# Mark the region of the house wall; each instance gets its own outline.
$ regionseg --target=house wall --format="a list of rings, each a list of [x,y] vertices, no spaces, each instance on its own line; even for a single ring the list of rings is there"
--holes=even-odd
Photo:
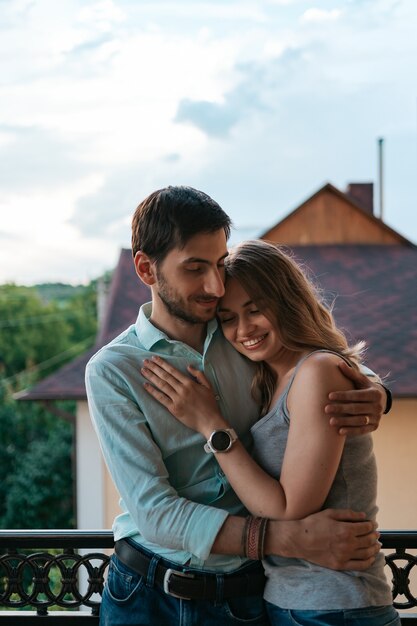
[[[104,461],[96,433],[92,424],[88,409],[88,405],[85,401],[77,403],[76,428],[77,482],[77,527],[81,529],[111,529],[114,519],[121,511],[118,503],[119,497]]]
[[[351,205],[348,201],[329,190],[323,190],[309,200],[297,210],[268,231],[262,238],[271,241],[288,245],[296,245],[353,243],[366,244],[394,244],[402,242],[401,238],[388,230],[376,220],[368,218],[365,213]]]
[[[76,465],[77,497],[77,528],[84,529],[102,529],[106,527],[104,511],[105,483],[102,456],[97,437],[89,415],[87,401],[77,402],[76,423],[76,455],[77,461]]]
[[[373,435],[378,468],[378,504],[380,508],[378,518],[380,529],[417,529],[417,491],[415,484],[417,473],[417,456],[416,452],[417,434],[417,398],[411,399],[396,399],[389,414],[383,416],[380,427]]]

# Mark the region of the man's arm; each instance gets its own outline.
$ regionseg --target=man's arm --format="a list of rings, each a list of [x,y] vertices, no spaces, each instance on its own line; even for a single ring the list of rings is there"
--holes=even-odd
[[[372,564],[381,547],[375,522],[365,520],[365,514],[347,510],[336,510],[328,509],[311,515],[301,520],[293,521],[285,521],[269,520],[267,527],[265,541],[265,554],[283,556],[293,558],[301,558],[328,568],[338,570],[365,570]],[[241,517],[229,516],[220,530],[212,548],[212,553],[225,554],[244,554],[244,549],[242,541],[245,519]]]
[[[113,480],[133,523],[145,540],[170,549],[191,553],[204,561],[209,556],[213,541],[228,515],[226,511],[192,501],[180,495],[172,485],[160,448],[152,437],[148,423],[133,394],[132,388],[124,380],[118,363],[113,364],[111,353],[101,353],[86,365],[86,387],[91,417],[98,436],[105,460]]]
[[[330,424],[339,430],[341,435],[354,435],[370,433],[378,428],[382,415],[390,409],[390,396],[377,378],[373,379],[348,365],[345,361],[341,361],[339,367],[345,376],[355,383],[355,389],[347,391],[336,391],[329,394],[329,404],[325,406],[325,411],[330,417]]]

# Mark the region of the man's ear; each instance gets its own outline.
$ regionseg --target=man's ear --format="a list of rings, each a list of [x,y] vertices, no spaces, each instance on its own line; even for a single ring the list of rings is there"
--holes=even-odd
[[[154,285],[157,279],[156,276],[156,272],[155,265],[147,255],[141,251],[137,251],[134,257],[134,262],[136,273],[143,283],[149,286]]]

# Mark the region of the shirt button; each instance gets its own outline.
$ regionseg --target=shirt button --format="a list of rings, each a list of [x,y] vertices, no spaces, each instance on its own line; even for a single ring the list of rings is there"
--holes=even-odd
[[[217,401],[219,401],[221,399],[220,396],[221,395],[215,395],[216,402]]]

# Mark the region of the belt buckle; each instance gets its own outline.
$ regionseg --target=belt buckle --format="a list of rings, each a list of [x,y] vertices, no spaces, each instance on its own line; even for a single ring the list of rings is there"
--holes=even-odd
[[[163,581],[163,586],[164,592],[173,597],[180,599],[187,600],[191,600],[191,598],[180,595],[174,592],[170,591],[169,587],[170,579],[171,575],[174,575],[186,578],[194,578],[194,574],[179,571],[168,568],[165,573]]]

